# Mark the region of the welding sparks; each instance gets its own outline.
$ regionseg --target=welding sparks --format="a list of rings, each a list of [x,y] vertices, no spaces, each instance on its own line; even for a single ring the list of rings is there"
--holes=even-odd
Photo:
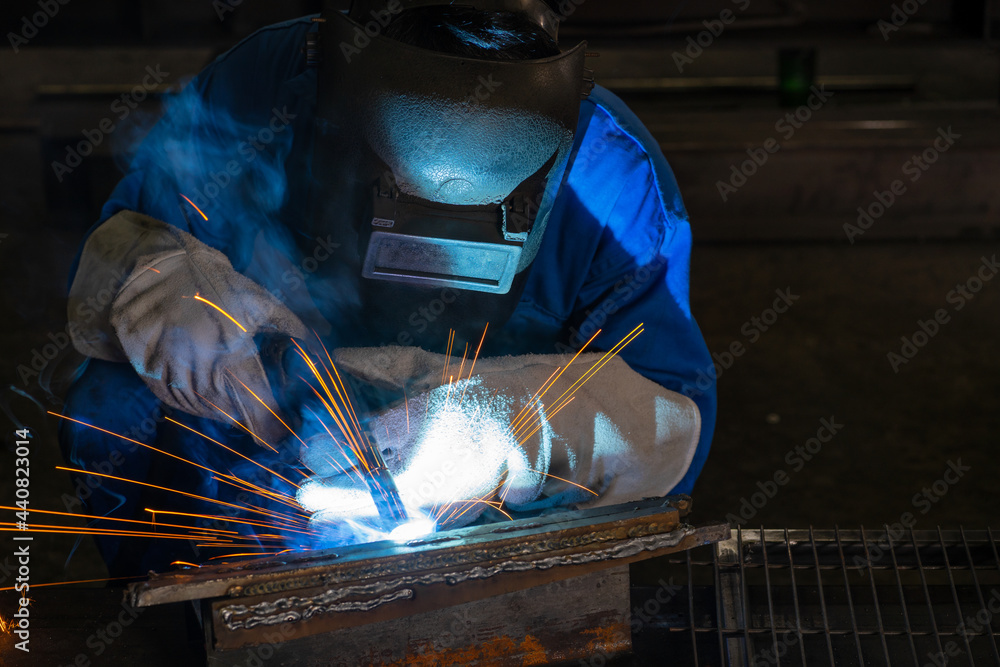
[[[640,324],[608,351],[603,353],[569,386],[555,392],[558,382],[601,332],[597,332],[567,364],[554,370],[513,419],[503,422],[497,415],[509,413],[511,398],[483,391],[482,381],[474,373],[486,330],[470,360],[470,346],[466,344],[460,359],[446,354],[442,376],[447,382],[420,399],[425,401],[425,421],[417,429],[410,459],[394,476],[403,501],[411,514],[426,512],[437,528],[455,525],[476,508],[490,508],[510,518],[503,508],[508,495],[522,474],[563,482],[595,497],[598,493],[573,481],[532,468],[524,458],[522,447],[554,418],[573,403],[579,390],[628,345],[645,330]],[[374,517],[374,506],[362,489],[339,482],[313,480],[303,485],[297,501],[314,513],[311,525],[317,527]],[[410,433],[409,398],[404,398],[406,432]],[[451,331],[446,345],[449,352],[455,349],[455,333]],[[409,536],[420,527],[398,529]],[[387,441],[393,439],[386,426]],[[548,400],[549,393],[555,393],[554,400]],[[456,374],[453,363],[459,366]]]
[[[188,541],[208,549],[223,551],[207,560],[260,558],[347,542],[390,540],[403,543],[457,524],[464,517],[478,516],[474,509],[488,508],[510,518],[504,508],[515,479],[522,475],[553,479],[579,488],[597,497],[594,491],[572,481],[530,467],[520,448],[573,402],[576,393],[645,329],[639,325],[583,372],[569,387],[556,391],[559,380],[601,332],[597,332],[566,365],[556,369],[515,414],[511,398],[487,392],[475,370],[488,330],[488,324],[473,352],[466,342],[460,361],[451,355],[456,346],[455,331],[450,331],[440,388],[412,400],[404,391],[405,432],[434,448],[432,457],[417,457],[391,477],[379,449],[358,416],[348,387],[321,340],[319,354],[291,341],[308,370],[301,379],[316,398],[315,410],[306,405],[323,435],[304,438],[237,377],[237,383],[272,414],[305,449],[313,448],[341,474],[333,481],[293,468],[303,479],[295,480],[168,416],[166,420],[199,436],[268,473],[271,482],[283,482],[288,487],[254,483],[225,470],[217,470],[101,428],[55,413],[50,414],[122,439],[196,468],[220,483],[247,493],[258,501],[239,504],[126,478],[62,467],[58,469],[165,491],[223,509],[219,512],[185,512],[147,507],[153,521],[128,520],[37,510],[40,514],[78,518],[89,522],[86,527],[39,524],[32,527],[36,532]],[[422,400],[429,418],[411,428],[410,402]],[[379,503],[398,503],[400,522],[381,521]],[[278,450],[232,416],[202,397],[231,421],[274,452]],[[219,311],[244,331],[248,331],[233,316],[198,293],[193,298]],[[189,520],[227,527],[208,528],[184,523]],[[17,530],[15,524],[0,523],[0,532]],[[173,561],[174,567],[200,567],[187,561]],[[291,495],[276,489],[293,488]]]
[[[192,298],[197,301],[207,304],[221,313],[230,320],[245,333],[248,332],[246,328],[230,314],[222,308],[214,303],[204,298],[199,294],[195,294]]]
[[[207,215],[196,205],[189,198],[182,194],[180,196],[186,201],[202,216],[205,221],[209,221]]]

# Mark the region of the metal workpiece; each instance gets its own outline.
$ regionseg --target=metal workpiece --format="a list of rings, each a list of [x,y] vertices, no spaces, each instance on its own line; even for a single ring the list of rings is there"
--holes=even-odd
[[[280,628],[285,642],[357,627],[359,632],[374,625],[437,611],[586,576],[648,558],[723,540],[730,534],[727,524],[695,526],[683,521],[690,510],[690,498],[679,496],[450,530],[402,543],[385,541],[333,550],[290,554],[261,561],[202,567],[196,570],[151,575],[150,580],[131,586],[128,594],[133,605],[146,606],[189,600],[200,601],[211,639],[210,650],[223,651],[258,645]],[[627,595],[621,604],[627,610]]]

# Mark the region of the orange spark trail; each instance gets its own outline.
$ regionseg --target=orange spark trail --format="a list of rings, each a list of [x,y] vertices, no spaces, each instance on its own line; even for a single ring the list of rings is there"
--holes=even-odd
[[[320,360],[323,367],[335,388],[338,389],[338,395],[346,406],[349,414],[352,418],[353,425],[357,429],[357,433],[364,436],[364,432],[357,417],[355,408],[348,398],[346,387],[343,382],[328,350],[316,331],[314,333],[329,363],[329,369]],[[333,369],[333,375],[329,370]],[[334,373],[336,376],[336,382],[334,379]]]
[[[304,441],[295,432],[277,413],[248,386],[239,379],[231,370],[227,368],[226,371],[241,385],[262,405],[302,444],[305,445]]]
[[[230,523],[271,528],[275,527],[273,523],[248,519],[238,519],[217,515],[212,515],[161,510],[155,510],[159,514],[163,514],[222,521]],[[308,536],[316,535],[315,531],[309,530],[304,531],[287,528],[282,528],[289,532],[293,532]],[[147,511],[153,511],[148,508],[143,508]]]
[[[193,298],[214,308],[229,319],[241,329],[244,333],[248,333],[246,328],[231,315],[219,306],[212,302],[200,296],[200,294],[196,294]]]
[[[283,504],[296,509],[300,507],[294,500],[294,498],[285,494],[270,491],[258,486],[237,478],[228,476],[224,477],[217,476],[212,476],[213,480],[226,484],[240,490],[249,491],[254,494]]]
[[[557,414],[573,400],[573,395],[601,369],[615,357],[627,345],[644,332],[643,325],[640,324],[622,340],[589,369],[568,389],[553,403],[554,408],[550,414],[549,420]],[[534,428],[526,435],[521,436],[518,440],[519,444],[524,442],[542,427],[541,418],[535,415]]]
[[[188,202],[203,218],[206,222],[208,219],[204,212],[187,197],[182,194],[180,196]]]
[[[211,503],[230,507],[236,509],[249,511],[267,516],[273,516],[277,513],[267,511],[261,508],[254,506],[245,506],[237,505],[223,501],[185,492],[179,490],[111,475],[64,467],[56,465],[55,469],[70,472],[106,478],[147,487],[170,492]],[[295,518],[289,515],[281,515],[294,522],[301,523],[301,520]],[[307,514],[302,517],[308,518]]]
[[[465,365],[470,344],[466,343],[464,348],[462,360],[459,371],[458,376],[458,380],[461,381],[464,370]]]
[[[164,417],[165,420],[190,431],[210,441],[219,446],[268,472],[291,485],[300,488],[300,487],[286,478],[271,469],[214,439],[196,430],[169,417]],[[301,475],[306,478],[308,477],[305,473],[295,470]]]
[[[329,428],[310,407],[306,408],[317,420],[327,433],[345,460],[346,465],[342,465],[335,459],[331,455],[326,458],[339,470],[350,477],[352,473],[356,474],[359,482],[364,483],[364,480],[360,472],[356,470],[356,466],[352,465],[344,450],[344,444],[335,438]],[[354,450],[348,446],[348,449]]]
[[[77,518],[141,524],[146,525],[190,529],[194,527],[182,525],[157,523],[139,520],[71,513],[56,511],[33,509],[31,509],[31,514],[45,514]],[[199,528],[199,530],[237,535],[237,531],[231,531],[219,529]],[[0,505],[0,510],[4,510],[19,511],[19,508]],[[70,525],[65,528],[72,528]]]
[[[435,513],[435,521],[439,523],[445,523],[450,520],[455,513],[462,506],[457,503],[477,502],[481,502],[492,505],[491,502],[486,500],[499,490],[505,484],[502,479],[494,488],[483,495],[475,499],[468,499],[448,501],[443,504],[440,511]],[[442,521],[440,518],[444,511],[454,505],[451,513]]]
[[[190,534],[180,534],[134,531],[110,529],[92,529],[68,527],[40,524],[31,524],[31,531],[35,533],[81,535],[102,535],[126,537],[138,537],[160,539],[191,540],[194,536]],[[0,532],[17,532],[24,529],[19,527],[14,523],[0,523]]]
[[[482,336],[475,353],[470,371],[468,376],[468,380],[471,380],[473,376],[475,367],[486,336],[488,331],[489,323],[487,322]],[[469,386],[468,382],[463,389],[462,395],[459,400],[459,405],[461,405],[464,399],[465,394]]]
[[[277,453],[277,449],[261,438],[255,433],[235,418],[230,415],[221,408],[213,403],[204,396],[195,391],[194,392],[197,396],[216,409],[253,437],[272,451],[272,452]]]
[[[231,475],[225,475],[220,472],[175,455],[165,451],[101,428],[76,419],[71,418],[51,411],[46,411],[51,415],[112,435],[136,444],[150,450],[189,464],[213,474],[232,478],[239,479]]]
[[[125,437],[75,419],[71,418],[49,411],[49,414],[86,426],[93,428],[99,431],[113,435],[129,441],[155,452],[162,454],[206,471],[212,474],[214,478],[232,484],[226,480],[234,480],[245,483],[247,483],[234,475],[228,474],[228,475],[159,449]],[[267,496],[285,495],[273,492],[268,492]],[[257,491],[258,495],[264,495]],[[97,473],[88,473],[92,475]],[[179,493],[179,491],[171,490]],[[292,506],[297,508],[297,505]],[[290,498],[290,496],[284,496]]]
[[[449,329],[449,335],[446,347],[445,357],[446,357],[441,380],[442,384],[445,382],[450,364],[452,349],[456,333],[454,329]]]
[[[222,555],[209,558],[209,560],[213,560],[225,558],[250,557],[257,556],[270,556],[277,555],[281,553],[285,553],[285,551],[278,551],[276,552],[250,553],[239,553]]]
[[[547,391],[576,360],[601,332],[599,329],[581,348],[570,361],[555,377],[546,389],[539,394],[536,394],[537,401],[541,401],[542,398]],[[516,433],[515,428],[519,428],[518,425],[523,415],[529,411],[531,403],[529,400],[529,404],[525,406],[511,425],[512,432]]]
[[[512,520],[513,520],[509,514],[492,503],[481,499],[471,499],[458,501],[457,502],[469,505],[453,519],[450,514],[442,523],[446,523],[450,520],[456,521],[473,507],[477,504],[485,504],[497,510]],[[453,514],[458,509],[457,507],[452,513]]]
[[[594,495],[599,497],[599,494],[593,491],[586,487],[579,484],[563,478],[558,476],[531,469],[528,469],[528,472],[539,474],[548,477],[567,483],[580,488]]]
[[[57,586],[87,583],[92,583],[132,579],[141,579],[145,578],[144,575],[136,575],[134,576],[125,576],[121,577],[80,580],[60,582],[42,583],[38,584],[32,583],[30,588],[35,588]],[[0,592],[14,590],[15,587],[0,588]]]
[[[349,417],[344,415],[340,405],[336,400],[315,364],[298,344],[293,340],[294,344],[327,395],[329,402],[327,402],[311,384],[303,378],[301,378],[318,396],[345,437],[349,441],[351,448],[358,456],[366,470],[370,470],[371,466],[364,455],[364,447],[352,429],[352,421],[358,423],[349,402],[335,382],[334,387],[341,399],[349,408]],[[359,427],[358,435],[362,434]]]

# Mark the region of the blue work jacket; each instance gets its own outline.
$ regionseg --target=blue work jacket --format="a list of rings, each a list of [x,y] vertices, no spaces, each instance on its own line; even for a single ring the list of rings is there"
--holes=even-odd
[[[713,363],[689,306],[689,265],[692,232],[675,178],[652,135],[618,97],[598,86],[582,104],[571,160],[520,301],[504,331],[517,344],[509,353],[560,353],[577,349],[601,329],[591,349],[609,349],[641,323],[646,330],[620,354],[633,370],[665,387],[693,398],[702,416],[702,435],[686,474],[673,492],[690,493],[707,457],[717,414]],[[299,314],[306,306],[295,283],[308,280],[311,267],[337,239],[316,238],[314,257],[299,244],[288,244],[289,269],[255,266],[252,260],[263,229],[275,238],[292,233],[306,216],[316,101],[316,71],[306,66],[303,50],[308,32],[317,30],[310,16],[263,28],[223,54],[167,102],[165,115],[141,142],[126,151],[125,175],[102,210],[99,224],[121,210],[135,210],[177,226],[226,254],[236,269],[261,282]]]

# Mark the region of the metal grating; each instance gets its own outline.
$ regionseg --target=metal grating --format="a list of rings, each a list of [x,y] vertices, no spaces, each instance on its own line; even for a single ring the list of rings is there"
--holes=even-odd
[[[761,666],[765,665],[906,666],[1000,665],[997,634],[1000,627],[1000,549],[992,530],[861,530],[736,530],[732,539],[664,558],[665,574],[658,587],[633,587],[633,632],[635,649],[643,664]]]

